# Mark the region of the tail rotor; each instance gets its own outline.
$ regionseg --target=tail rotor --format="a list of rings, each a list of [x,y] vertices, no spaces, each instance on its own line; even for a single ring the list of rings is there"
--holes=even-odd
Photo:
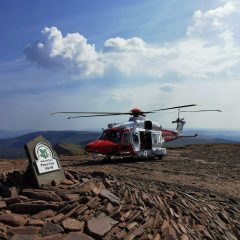
[[[178,108],[178,118],[174,121],[172,121],[172,123],[176,123],[177,125],[176,129],[177,133],[177,136],[180,137],[182,136],[183,138],[182,130],[183,132],[183,128],[186,123],[187,122],[183,120],[185,119],[180,117],[181,112],[189,112],[193,113],[202,112],[223,112],[220,110],[208,110],[210,109],[206,110],[181,110],[181,108]],[[183,136],[186,137],[195,137],[198,135],[196,134],[193,136]]]

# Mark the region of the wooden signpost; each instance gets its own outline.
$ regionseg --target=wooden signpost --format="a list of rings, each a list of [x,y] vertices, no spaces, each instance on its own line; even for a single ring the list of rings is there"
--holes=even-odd
[[[30,170],[37,186],[40,187],[46,184],[50,184],[54,181],[58,185],[62,180],[66,179],[65,178],[64,172],[59,161],[56,153],[53,149],[51,143],[41,136],[39,136],[26,144],[24,147],[26,152],[26,154],[29,160]]]

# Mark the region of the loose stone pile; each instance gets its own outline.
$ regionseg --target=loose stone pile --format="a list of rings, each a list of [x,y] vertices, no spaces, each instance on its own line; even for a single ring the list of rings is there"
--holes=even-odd
[[[80,239],[84,240],[99,239],[122,239],[126,240],[139,239],[153,240],[168,239],[179,239],[183,240],[192,239],[217,239],[236,240],[240,238],[240,202],[235,199],[224,198],[213,194],[183,191],[179,188],[162,183],[151,183],[127,179],[120,179],[113,176],[98,172],[90,174],[85,174],[70,170],[65,172],[67,179],[57,186],[52,182],[51,186],[47,185],[39,189],[30,189],[26,176],[18,172],[14,172],[3,176],[0,185],[0,239],[36,239],[53,240],[62,239],[71,240]]]

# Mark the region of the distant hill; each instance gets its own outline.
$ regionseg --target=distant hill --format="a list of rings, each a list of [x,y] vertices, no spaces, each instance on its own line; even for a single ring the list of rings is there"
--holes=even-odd
[[[188,145],[203,144],[232,144],[239,143],[240,141],[240,131],[238,130],[229,130],[201,129],[197,129],[195,130],[187,129],[183,132],[185,136],[191,136],[197,134],[198,134],[198,136],[193,138],[189,137],[185,138],[180,138],[171,142],[164,143],[165,148],[166,147],[179,147]]]
[[[235,141],[227,139],[210,137],[202,136],[198,136],[194,138],[180,138],[173,141],[164,143],[163,146],[166,147],[180,147],[188,145],[206,144],[235,144],[240,142],[236,141]]]
[[[84,146],[84,145],[93,140],[98,138],[100,134],[99,132],[81,131],[38,131],[40,132],[36,132],[25,134],[21,136],[15,138],[5,139],[0,139],[0,158],[25,158],[26,156],[25,157],[24,145],[28,142],[40,135],[42,136],[51,142],[54,147],[54,145],[65,144],[72,144]]]
[[[28,142],[40,135],[50,141],[58,153],[64,155],[79,155],[83,154],[83,149],[86,144],[98,138],[101,132],[81,131],[40,131],[22,135],[14,138],[6,139],[0,139],[0,158],[10,158],[14,159],[19,158],[25,158],[25,152],[23,146]],[[193,135],[196,133],[200,134],[194,138],[181,138],[171,142],[163,144],[168,147],[179,147],[187,145],[202,144],[214,144],[227,143],[232,144],[240,142],[240,132],[236,131],[227,131],[205,130],[187,130],[183,133],[186,135]]]
[[[23,148],[12,148],[0,147],[0,159],[21,159],[26,158],[26,156],[25,152]]]
[[[53,146],[55,147],[53,147],[55,151],[56,151],[59,156],[63,155],[66,156],[73,156],[84,155],[85,153],[84,148],[85,147],[80,145],[74,144],[62,143],[64,144],[57,144]]]
[[[4,147],[15,148],[22,147],[28,142],[40,135],[49,140],[52,144],[53,145],[61,143],[65,143],[80,144],[83,142],[90,141],[95,139],[99,137],[100,133],[96,132],[75,131],[42,131],[38,132],[35,132],[23,135],[15,138],[7,139],[1,139],[0,142],[0,147]]]
[[[213,138],[217,138],[235,141],[240,142],[240,130],[233,130],[215,129],[185,129],[184,131],[184,135],[192,135],[196,133],[200,136],[198,137]]]
[[[17,130],[13,131],[15,130],[10,131],[6,130],[0,130],[0,139],[4,139],[13,138],[29,133],[36,132],[36,131],[31,129],[28,129],[24,130]]]

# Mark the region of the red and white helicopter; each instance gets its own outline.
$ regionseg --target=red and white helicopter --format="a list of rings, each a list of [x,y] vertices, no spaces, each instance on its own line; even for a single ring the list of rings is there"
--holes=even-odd
[[[91,142],[85,146],[85,150],[93,155],[98,154],[104,155],[106,160],[110,160],[112,156],[146,158],[156,157],[160,159],[166,154],[166,148],[162,147],[163,143],[171,141],[181,137],[196,137],[197,134],[190,136],[185,136],[181,133],[185,124],[184,118],[180,118],[180,112],[199,112],[214,111],[221,112],[221,110],[204,110],[186,111],[182,111],[181,108],[197,106],[196,104],[191,104],[189,105],[185,105],[173,107],[158,109],[150,111],[142,111],[138,108],[134,108],[128,112],[56,112],[51,114],[63,113],[64,114],[78,114],[78,116],[74,116],[68,117],[68,119],[75,118],[82,118],[93,117],[108,116],[129,115],[131,116],[127,122],[119,123],[110,123],[106,129],[104,129],[99,139]],[[172,109],[178,109],[178,118],[171,123],[177,123],[176,131],[169,130],[165,129],[158,123],[145,118],[145,114],[155,113],[166,110],[170,110]]]

